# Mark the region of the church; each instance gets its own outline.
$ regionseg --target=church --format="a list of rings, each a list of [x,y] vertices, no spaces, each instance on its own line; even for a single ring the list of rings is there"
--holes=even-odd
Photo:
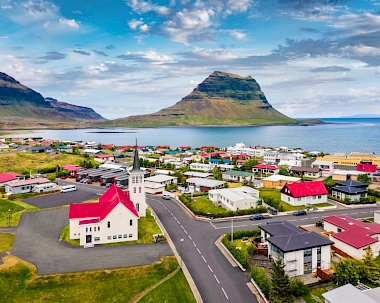
[[[94,203],[78,204],[71,204],[69,210],[70,232],[70,239],[80,239],[80,246],[90,247],[96,244],[102,244],[138,240],[138,218],[146,216],[146,200],[144,186],[144,172],[140,170],[137,148],[135,150],[133,167],[130,173],[130,178],[129,191],[123,191],[114,184]]]

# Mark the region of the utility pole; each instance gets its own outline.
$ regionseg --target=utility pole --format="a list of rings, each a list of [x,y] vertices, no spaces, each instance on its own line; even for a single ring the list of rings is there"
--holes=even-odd
[[[231,219],[231,242],[233,242],[233,219]]]
[[[180,255],[181,261],[180,268],[182,271],[182,242],[185,240],[183,239],[180,240],[181,244],[181,257]]]

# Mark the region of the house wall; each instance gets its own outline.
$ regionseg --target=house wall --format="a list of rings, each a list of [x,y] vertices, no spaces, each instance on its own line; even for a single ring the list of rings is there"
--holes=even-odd
[[[346,196],[350,198],[350,201],[359,200],[360,200],[361,195],[359,194],[355,194],[349,195],[339,191],[333,190],[332,191],[332,196],[335,197],[339,198],[343,200],[344,200]],[[364,195],[367,196],[367,194]]]
[[[282,180],[275,181],[267,180],[263,180],[263,187],[268,188],[281,188],[285,185],[289,183],[294,183],[295,181]],[[300,182],[298,181],[296,181],[296,182]]]
[[[364,248],[361,248],[357,249],[354,247],[335,238],[330,235],[330,240],[334,241],[334,246],[338,248],[344,252],[352,257],[356,258],[361,259],[364,253]]]
[[[375,211],[374,214],[374,222],[380,224],[380,212]]]
[[[5,192],[8,194],[17,194],[33,192],[32,191],[34,187],[34,184],[30,185],[26,185],[14,187],[8,186],[10,185],[5,185]]]
[[[312,204],[324,203],[327,202],[327,195],[310,196],[297,198],[292,197],[287,195],[283,193],[281,193],[281,200],[285,202],[294,206],[298,206]]]
[[[321,174],[320,172],[314,173],[316,172],[305,172],[304,175],[306,177],[314,178],[318,178],[322,175]]]

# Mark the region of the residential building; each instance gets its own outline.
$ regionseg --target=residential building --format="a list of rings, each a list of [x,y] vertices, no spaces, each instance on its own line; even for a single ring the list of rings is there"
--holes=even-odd
[[[101,150],[89,148],[85,148],[87,149],[83,149],[82,152],[83,154],[87,154],[91,156],[93,156],[101,153]]]
[[[192,177],[201,178],[205,178],[205,179],[215,176],[211,173],[199,172],[192,171],[188,171],[184,173],[184,176],[187,178]]]
[[[251,147],[246,147],[244,143],[240,142],[242,143],[236,143],[236,145],[235,146],[231,146],[226,149],[227,153],[228,153],[231,155],[239,155],[246,154],[250,156],[251,157],[262,157],[264,156],[264,152],[268,150],[268,149],[255,148]]]
[[[29,147],[27,151],[33,154],[38,153],[55,154],[56,154],[56,149],[52,147],[48,146],[39,146],[35,147],[31,147],[30,149]]]
[[[325,303],[356,303],[360,302],[365,303],[380,303],[380,287],[374,288],[365,287],[363,291],[363,285],[361,284],[356,287],[351,284],[346,284],[342,286],[331,290],[322,294],[325,299]]]
[[[226,183],[225,181],[212,180],[208,179],[200,178],[187,178],[186,182],[191,192],[207,192],[212,189],[217,189],[224,188]]]
[[[323,217],[323,227],[326,232],[330,232],[330,238],[335,244],[333,245],[351,257],[361,259],[365,253],[365,249],[369,244],[375,257],[380,253],[380,244],[379,240],[380,232],[380,224],[374,223],[368,223],[360,221],[344,215],[338,215],[334,216]]]
[[[8,150],[10,147],[10,145],[2,143],[1,141],[0,144],[0,150]]]
[[[59,146],[57,147],[58,151],[62,152],[71,153],[73,152],[73,146],[69,145],[61,145],[63,146]]]
[[[56,190],[58,190],[58,187],[56,183],[48,182],[50,183],[46,183],[34,185],[33,190],[33,192],[39,193],[55,191]]]
[[[208,195],[209,199],[216,205],[221,205],[229,210],[236,211],[240,209],[245,209],[254,208],[261,204],[261,200],[259,197],[259,191],[250,187],[243,186],[238,188],[225,188],[221,189],[209,190]]]
[[[223,172],[233,170],[235,166],[230,164],[220,164],[217,166],[219,170]]]
[[[145,181],[148,182],[158,183],[164,185],[164,186],[168,185],[177,184],[177,182],[178,178],[173,176],[165,175],[154,175],[154,176],[146,178]]]
[[[123,191],[115,185],[112,185],[99,199],[97,203],[71,204],[69,210],[70,232],[70,239],[80,239],[80,245],[85,246],[92,246],[96,244],[102,244],[138,240],[138,220],[140,216],[134,204],[131,199],[130,193]]]
[[[349,181],[338,182],[335,186],[331,188],[331,194],[334,198],[338,198],[342,200],[345,200],[347,196],[351,201],[360,200],[361,197],[367,197],[367,189],[368,185],[365,183],[356,181],[348,180]]]
[[[307,167],[295,166],[291,166],[289,170],[290,173],[293,173],[301,176],[302,177],[313,178],[317,178],[321,177],[322,169],[318,167]]]
[[[198,163],[192,163],[189,165],[190,169],[191,170],[195,171],[199,171],[210,172],[212,170],[212,166],[208,164]]]
[[[314,182],[306,182],[300,183],[294,182],[296,183],[286,184],[281,190],[281,200],[294,206],[309,205],[321,203],[327,203],[328,191],[322,181],[316,181]]]
[[[263,179],[263,187],[268,188],[275,188],[279,189],[283,187],[284,185],[289,183],[300,182],[301,180],[301,178],[294,177],[281,175],[273,175]]]
[[[268,257],[276,259],[281,257],[285,266],[286,273],[290,276],[298,276],[315,272],[317,267],[324,269],[330,268],[331,262],[331,246],[334,242],[312,231],[305,231],[297,227],[286,221],[278,221],[260,225],[262,241],[263,242],[268,244]]]
[[[3,186],[11,182],[18,181],[26,180],[24,175],[12,172],[3,172],[5,173],[0,173],[0,186]]]
[[[312,163],[311,166],[312,167],[317,167],[321,169],[323,178],[324,177],[328,177],[332,175],[334,168],[334,162],[332,161],[317,160],[320,158],[316,158],[318,159]]]
[[[99,146],[98,145],[95,141],[88,141],[84,143],[84,148],[87,149],[95,149]]]
[[[114,163],[115,161],[115,156],[112,154],[101,154],[96,156],[95,155],[94,160],[102,163]]]
[[[354,166],[356,167],[359,164],[371,164],[375,165],[380,166],[380,157],[377,157],[374,153],[368,152],[352,152],[348,157],[345,153],[339,154],[330,155],[326,155],[323,157],[318,157],[317,160],[333,162],[337,165]]]
[[[279,171],[279,167],[275,165],[261,164],[259,164],[252,167],[252,169],[253,173],[258,174],[264,175],[273,174],[277,174]]]
[[[18,194],[32,192],[34,188],[36,185],[50,183],[50,180],[46,178],[35,178],[33,179],[24,180],[20,181],[16,181],[8,183],[5,186],[5,190],[6,194]]]
[[[233,170],[229,170],[231,171],[223,172],[222,174],[222,178],[224,181],[237,182],[244,182],[244,180],[248,182],[254,179],[254,174],[250,172],[239,171]]]

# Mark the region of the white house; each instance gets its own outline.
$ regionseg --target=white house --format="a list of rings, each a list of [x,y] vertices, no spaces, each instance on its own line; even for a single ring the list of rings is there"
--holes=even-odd
[[[102,163],[114,163],[115,161],[115,156],[112,154],[101,154],[96,156],[95,155],[94,160],[99,162]]]
[[[330,234],[330,239],[334,241],[334,246],[341,250],[350,256],[356,258],[361,259],[365,253],[365,249],[369,244],[375,257],[380,253],[380,244],[379,240],[380,234],[380,224],[362,222],[344,215],[337,215],[335,216],[330,216],[322,218],[324,222],[323,226],[325,231],[334,233]]]
[[[226,183],[225,181],[213,180],[201,178],[188,178],[186,181],[190,191],[195,192],[206,192],[212,189],[215,189],[224,188]]]
[[[25,180],[25,176],[24,175],[12,172],[3,172],[5,173],[0,173],[0,186],[3,186],[8,183],[15,181],[20,181]]]
[[[212,166],[208,164],[198,163],[192,163],[189,165],[190,169],[190,170],[197,171],[201,171],[208,172],[212,170]]]
[[[184,173],[184,175],[186,178],[190,177],[203,178],[207,178],[215,176],[211,173],[199,172],[190,171],[188,171]]]
[[[18,194],[32,192],[35,186],[41,184],[45,184],[50,183],[50,180],[46,178],[33,178],[35,179],[30,179],[26,180],[11,182],[6,184],[5,186],[5,190],[6,194]]]
[[[239,155],[246,154],[252,157],[262,157],[267,149],[259,149],[250,147],[246,147],[244,143],[240,142],[242,143],[236,143],[236,145],[235,146],[231,146],[226,149],[226,152],[230,154],[231,155]]]
[[[317,178],[321,177],[321,169],[318,167],[306,167],[296,166],[292,166],[291,168],[290,166],[289,172],[305,177],[313,178]]]
[[[251,172],[238,171],[234,170],[229,170],[231,171],[223,172],[222,175],[222,179],[225,181],[239,182],[250,181],[254,179],[254,174]]]
[[[306,182],[300,183],[294,182],[296,183],[286,184],[281,190],[281,200],[294,206],[308,205],[322,203],[327,203],[328,191],[322,181],[316,181],[314,182]]]
[[[99,199],[98,203],[75,204],[71,204],[69,212],[70,230],[70,239],[80,239],[80,246],[92,246],[96,244],[101,244],[137,240],[138,238],[138,223],[139,215],[133,202],[131,201],[129,192],[125,192],[115,185],[112,185]]]
[[[322,171],[322,175],[323,177],[327,177],[331,176],[334,170],[334,162],[317,160],[311,164],[311,167],[317,167],[321,169]]]
[[[208,198],[216,205],[222,205],[226,208],[230,210],[235,211],[239,209],[244,209],[255,208],[261,201],[259,198],[259,191],[250,187],[243,186],[238,188],[227,188],[221,189],[209,190],[208,194]]]
[[[173,176],[165,175],[154,175],[154,176],[146,178],[145,181],[148,182],[158,183],[164,185],[164,186],[173,184],[177,184],[177,182],[178,178]]]
[[[278,221],[260,225],[262,241],[263,242],[268,244],[268,257],[276,259],[279,255],[282,258],[285,265],[285,271],[290,276],[298,276],[315,272],[317,267],[324,269],[330,268],[331,258],[331,245],[335,243],[314,232],[307,232],[285,221]]]
[[[351,284],[346,284],[342,286],[331,290],[322,294],[325,299],[325,303],[356,303],[360,302],[365,303],[380,303],[380,287],[374,288],[373,289],[368,287],[363,289],[363,285],[361,283],[356,287]]]

